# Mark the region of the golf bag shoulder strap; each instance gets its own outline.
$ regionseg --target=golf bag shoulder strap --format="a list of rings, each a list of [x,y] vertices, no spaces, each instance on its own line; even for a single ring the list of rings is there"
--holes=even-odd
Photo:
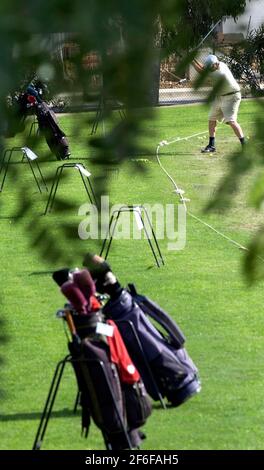
[[[182,348],[185,342],[185,337],[181,330],[174,320],[157,304],[147,297],[142,295],[137,292],[134,284],[128,284],[128,290],[133,299],[139,306],[144,313],[154,319],[157,323],[161,325],[169,335],[173,344],[177,349]]]

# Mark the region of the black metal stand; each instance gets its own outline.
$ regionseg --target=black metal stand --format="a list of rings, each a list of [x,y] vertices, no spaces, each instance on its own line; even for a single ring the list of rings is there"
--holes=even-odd
[[[91,203],[97,207],[97,202],[95,194],[89,177],[83,174],[82,170],[87,171],[84,165],[80,163],[65,163],[57,167],[49,195],[44,214],[45,216],[49,212],[51,212],[54,202],[55,198],[63,171],[65,169],[69,168],[78,169],[81,178],[86,192]]]
[[[150,248],[156,263],[158,267],[165,264],[156,236],[154,231],[147,211],[143,205],[137,206],[122,206],[117,210],[113,211],[109,224],[108,232],[106,238],[104,239],[100,254],[105,260],[107,259],[118,220],[121,213],[126,212],[137,212],[141,220],[142,226],[146,235]],[[143,211],[149,226],[149,231],[147,228],[144,219],[143,219],[141,211]],[[152,243],[150,234],[150,232],[152,236],[155,244]],[[108,240],[108,245],[106,244]]]
[[[73,411],[74,415],[77,411],[77,409],[80,402],[80,390],[77,391],[77,392],[75,401]]]
[[[36,117],[34,117],[34,119],[31,124],[28,135],[29,138],[32,134],[36,136],[39,134],[39,126],[38,121]]]
[[[112,402],[116,412],[126,439],[128,448],[132,449],[131,441],[130,440],[121,415],[116,404],[112,389],[105,371],[103,362],[98,360],[90,359],[73,359],[71,355],[67,355],[63,360],[59,361],[56,367],[46,401],[41,417],[39,426],[37,431],[32,450],[40,450],[44,440],[44,438],[55,401],[66,364],[69,363],[77,362],[85,364],[90,367],[97,367],[99,371],[103,374],[105,381],[105,386],[107,386],[112,399]],[[87,379],[86,384],[89,393],[93,396],[94,394],[93,384]],[[106,436],[102,430],[104,440],[107,450],[111,450],[111,447]],[[98,393],[102,393],[101,389]]]
[[[0,192],[4,191],[3,190],[10,162],[13,154],[17,152],[22,153],[22,161],[16,163],[23,163],[25,158],[29,165],[36,184],[40,193],[42,193],[41,183],[47,192],[48,188],[47,186],[39,165],[36,158],[33,160],[29,158],[26,152],[23,147],[13,147],[11,148],[5,149],[2,160],[0,170],[0,176],[3,170],[3,175],[2,180],[0,184]],[[36,167],[37,171],[39,175],[39,181],[36,174],[34,169],[33,162]]]
[[[104,110],[106,106],[105,102],[105,98],[101,95],[99,99],[99,102],[95,117],[92,125],[91,134],[92,135],[96,134],[99,122],[103,119]],[[117,108],[119,115],[121,120],[125,119],[126,115],[125,111],[122,104],[116,101],[112,101],[111,108]]]

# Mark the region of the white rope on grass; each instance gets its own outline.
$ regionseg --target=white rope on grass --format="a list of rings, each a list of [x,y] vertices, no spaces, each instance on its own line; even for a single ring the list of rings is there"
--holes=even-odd
[[[227,240],[235,245],[239,248],[246,251],[249,251],[249,249],[229,237],[216,229],[211,225],[199,218],[192,213],[191,212],[187,212],[189,216],[193,218],[213,231]]]
[[[161,163],[159,156],[159,148],[165,144],[161,143],[157,146],[156,155],[156,157],[159,165],[160,167],[170,180],[172,183],[174,187],[174,192],[179,196],[180,200],[180,201],[184,206],[186,212],[187,212],[187,208],[186,205],[187,199],[183,197],[184,193],[184,191],[178,187],[175,181],[163,166]]]
[[[158,145],[156,151],[156,157],[159,165],[162,170],[166,175],[172,183],[174,187],[174,191],[177,195],[179,197],[180,201],[184,206],[185,210],[188,215],[202,224],[220,236],[225,239],[239,248],[249,252],[249,249],[234,240],[223,233],[216,229],[211,225],[204,221],[187,210],[186,202],[190,202],[190,199],[183,197],[185,191],[179,188],[177,184],[173,178],[164,167],[161,162],[159,156],[159,151],[160,147],[166,146],[183,140],[188,140],[194,137],[200,136],[201,135],[207,133],[207,131],[202,132],[198,133],[182,138],[174,138],[170,141],[166,140],[161,141]]]
[[[207,133],[207,131],[203,131],[186,137],[178,137],[168,141],[169,140],[164,140],[159,143],[157,147],[156,153],[156,157],[160,167],[171,181],[174,187],[174,192],[179,196],[180,200],[180,201],[184,206],[187,213],[187,208],[185,203],[190,201],[190,200],[183,197],[184,193],[184,190],[180,189],[173,178],[171,176],[163,166],[160,160],[159,155],[159,151],[160,147],[166,146],[179,141],[188,140],[194,137],[202,135]]]
[[[208,131],[204,131],[202,132],[197,133],[186,137],[180,137],[174,138],[171,140],[165,140],[161,141],[159,145],[163,143],[163,145],[169,145],[173,143],[185,140],[188,140],[201,135],[206,134],[207,134]]]

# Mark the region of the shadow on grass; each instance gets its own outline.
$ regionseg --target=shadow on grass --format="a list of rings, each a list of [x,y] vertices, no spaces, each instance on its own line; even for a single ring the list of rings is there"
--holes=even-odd
[[[38,420],[41,418],[42,410],[38,412],[28,412],[9,414],[1,414],[0,417],[0,422],[16,421],[23,420]],[[75,412],[74,414],[73,409],[69,409],[65,408],[64,409],[55,411],[52,411],[51,417],[54,418],[58,418],[73,417],[78,416],[80,415],[80,411]]]
[[[19,219],[23,217],[22,215],[17,215],[11,216],[13,215],[9,216],[8,215],[6,216],[0,216],[0,220],[15,220]]]
[[[47,271],[38,271],[32,272],[27,275],[31,276],[44,275],[49,275],[53,274],[54,270],[49,271],[49,270]]]

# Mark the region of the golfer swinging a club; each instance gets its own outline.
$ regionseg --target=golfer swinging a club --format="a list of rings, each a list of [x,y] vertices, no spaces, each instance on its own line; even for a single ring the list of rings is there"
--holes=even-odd
[[[207,146],[201,150],[204,153],[211,153],[216,151],[215,142],[215,137],[217,121],[224,122],[232,127],[233,131],[240,141],[243,146],[245,142],[243,132],[237,121],[237,116],[241,98],[240,88],[238,84],[227,65],[219,60],[215,55],[208,55],[203,66],[198,60],[194,59],[192,63],[195,69],[199,74],[207,70],[209,72],[209,76],[216,88],[216,95],[211,107],[209,115],[209,142]]]

